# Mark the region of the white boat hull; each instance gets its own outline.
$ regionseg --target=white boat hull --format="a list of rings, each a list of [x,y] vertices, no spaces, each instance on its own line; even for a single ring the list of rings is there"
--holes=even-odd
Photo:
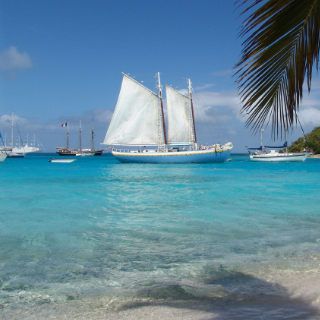
[[[4,153],[0,152],[0,162],[6,161],[5,160],[7,157],[6,153]]]
[[[219,163],[227,161],[230,157],[230,153],[232,149],[232,146],[228,146],[219,149],[215,148],[203,150],[181,151],[160,151],[150,150],[142,152],[134,151],[117,151],[113,150],[112,155],[117,158],[120,162],[129,163],[195,163]]]
[[[271,153],[267,154],[259,154],[255,155],[251,154],[250,156],[250,160],[252,161],[269,162],[292,162],[305,161],[307,157],[307,153],[280,153],[274,154]]]
[[[23,153],[18,153],[10,151],[8,152],[7,153],[8,158],[21,158],[25,157],[25,154]]]
[[[75,161],[77,159],[50,159],[49,162],[54,163],[71,163]]]
[[[40,151],[40,148],[32,146],[26,145],[19,147],[14,147],[12,148],[12,152],[16,154],[24,154],[38,152]]]
[[[76,153],[76,156],[81,157],[90,157],[95,155],[94,152],[84,152],[82,153]]]

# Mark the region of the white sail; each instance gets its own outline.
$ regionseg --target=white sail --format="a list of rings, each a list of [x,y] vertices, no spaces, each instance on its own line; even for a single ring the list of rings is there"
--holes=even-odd
[[[195,140],[193,129],[193,122],[191,100],[189,97],[182,94],[176,90],[169,86],[166,86],[167,109],[168,129],[168,144],[185,145],[193,144]]]
[[[161,106],[159,97],[154,93],[135,80],[124,74],[120,92],[113,116],[104,141],[104,144],[109,145],[155,145],[159,146],[164,144],[164,137],[161,116]]]

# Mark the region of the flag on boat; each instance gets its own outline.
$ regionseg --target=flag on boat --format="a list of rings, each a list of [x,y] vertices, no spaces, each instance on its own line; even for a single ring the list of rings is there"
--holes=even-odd
[[[67,127],[68,123],[66,122],[64,123],[63,124],[62,122],[61,127]]]

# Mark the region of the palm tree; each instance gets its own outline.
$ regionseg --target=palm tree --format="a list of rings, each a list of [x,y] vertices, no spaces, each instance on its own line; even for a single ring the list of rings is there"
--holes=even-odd
[[[240,36],[244,38],[242,56],[236,67],[237,82],[242,103],[242,112],[248,115],[247,123],[255,132],[271,121],[274,136],[282,135],[298,121],[297,114],[303,94],[303,86],[306,79],[308,91],[310,92],[313,69],[318,70],[320,39],[320,0],[240,0],[243,10],[244,21]]]

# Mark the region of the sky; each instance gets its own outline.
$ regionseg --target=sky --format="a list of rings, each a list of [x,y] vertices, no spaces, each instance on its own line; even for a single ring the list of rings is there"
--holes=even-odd
[[[94,127],[96,134],[96,145],[103,141],[118,96],[123,71],[129,74],[152,90],[156,90],[155,73],[160,71],[163,84],[167,83],[178,89],[186,89],[186,78],[192,78],[194,91],[196,124],[199,142],[212,144],[233,141],[235,152],[244,152],[247,145],[257,145],[260,139],[244,126],[246,118],[240,113],[241,107],[233,74],[233,68],[241,54],[241,40],[239,36],[241,25],[240,11],[233,0],[85,0],[0,0],[0,131],[10,141],[10,115],[14,113],[16,140],[19,135],[25,140],[34,136],[45,151],[54,151],[56,147],[65,145],[65,132],[60,123],[68,121],[71,132],[71,145],[77,147],[77,130],[81,119],[84,143],[89,145],[90,129]],[[299,116],[304,128],[307,132],[320,123],[320,81],[314,80],[312,94],[305,96]],[[288,138],[290,142],[302,134],[297,128]],[[271,141],[271,137],[266,129],[265,141]]]

